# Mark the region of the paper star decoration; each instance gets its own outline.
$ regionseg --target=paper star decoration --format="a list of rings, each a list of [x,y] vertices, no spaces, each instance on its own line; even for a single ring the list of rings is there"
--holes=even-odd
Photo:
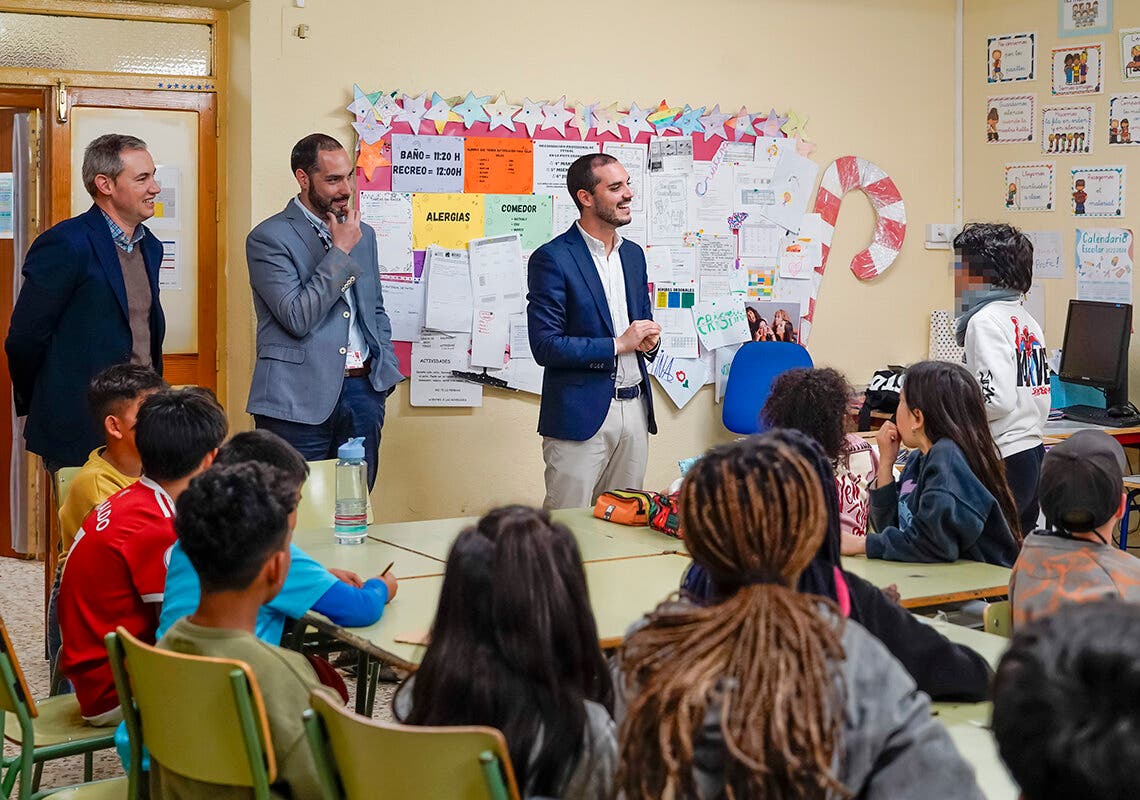
[[[385,125],[390,125],[392,118],[401,113],[401,108],[392,94],[382,94],[374,104],[374,110],[376,118]]]
[[[760,124],[759,129],[761,135],[766,137],[775,138],[779,138],[781,133],[780,128],[787,121],[787,117],[781,117],[773,107],[768,113],[766,119]]]
[[[749,114],[745,106],[726,123],[728,127],[733,129],[733,139],[739,142],[744,135],[755,135],[755,130],[753,126],[753,121],[757,115]]]
[[[489,116],[489,130],[493,131],[499,127],[507,128],[510,132],[515,132],[516,128],[512,118],[521,108],[521,106],[507,103],[502,92],[494,103],[484,104],[483,109]]]
[[[594,127],[598,134],[609,133],[620,139],[621,135],[619,127],[619,111],[617,103],[613,103],[605,108],[597,108],[594,113]],[[630,136],[632,141],[633,135]]]
[[[373,113],[351,123],[362,141],[368,144],[373,144],[390,131],[390,127],[378,121]]]
[[[578,130],[579,134],[581,140],[585,140],[589,131],[594,125],[595,113],[598,103],[586,104],[580,101],[575,103],[573,117],[568,123],[572,127]]]
[[[553,129],[561,136],[565,137],[565,127],[568,121],[574,117],[574,112],[570,111],[565,108],[566,97],[562,96],[557,102],[543,106],[543,121],[541,127],[542,130]]]
[[[639,133],[644,132],[653,133],[655,128],[646,121],[650,110],[640,108],[636,103],[632,103],[628,112],[621,119],[619,124],[627,129],[631,142],[635,140]]]
[[[373,101],[358,85],[354,84],[353,88],[354,96],[353,102],[346,109],[355,115],[359,118],[371,114],[374,110]]]
[[[732,115],[720,112],[718,103],[710,113],[702,117],[700,121],[703,125],[704,137],[706,141],[716,137],[726,139],[724,128],[726,122],[730,119]]]
[[[445,126],[451,119],[451,105],[441,96],[436,91],[432,97],[430,109],[424,114],[424,118],[434,123],[438,135],[442,134]]]
[[[453,107],[452,111],[461,117],[467,129],[477,122],[486,122],[490,119],[482,106],[490,100],[490,96],[477,97],[469,91],[462,103]]]
[[[779,128],[790,137],[796,136],[800,134],[808,121],[808,117],[802,117],[793,109],[789,109],[786,113],[787,121]]]
[[[817,147],[816,144],[807,141],[803,139],[797,138],[795,145],[797,154],[798,154],[804,157],[810,157]]]
[[[700,119],[705,111],[705,106],[698,109],[692,109],[687,103],[683,110],[674,123],[678,130],[684,135],[691,135],[705,130]]]
[[[663,134],[669,130],[674,129],[673,123],[681,109],[669,107],[665,100],[662,100],[657,109],[647,116],[647,121],[655,127],[658,134]]]
[[[516,114],[515,121],[525,126],[529,136],[533,137],[535,132],[539,125],[543,123],[544,119],[542,103],[534,103],[527,97],[521,110]]]
[[[371,144],[362,142],[360,146],[360,150],[356,164],[357,167],[361,168],[367,180],[372,181],[375,171],[379,167],[390,166],[391,162],[384,156],[385,144],[382,140]]]
[[[395,122],[402,122],[410,126],[413,134],[418,134],[421,123],[426,113],[427,97],[426,93],[413,98],[406,94],[402,95],[403,104],[402,108],[395,118]]]

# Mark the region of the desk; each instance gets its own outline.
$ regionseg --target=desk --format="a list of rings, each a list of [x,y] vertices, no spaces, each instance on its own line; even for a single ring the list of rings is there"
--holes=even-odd
[[[684,552],[683,542],[655,531],[649,528],[625,526],[597,519],[592,514],[592,509],[565,509],[552,512],[552,517],[567,526],[575,536],[584,562]],[[453,541],[464,528],[477,522],[476,516],[415,522],[395,523],[369,526],[368,535],[372,539],[407,549],[440,561],[445,561]]]
[[[677,590],[683,573],[691,561],[673,553],[586,563],[585,569],[593,612],[598,626],[599,640],[602,647],[615,647],[620,643],[629,627]],[[369,656],[402,669],[413,669],[422,660],[425,645],[396,642],[396,638],[421,639],[430,629],[435,613],[443,580],[442,576],[401,580],[396,598],[386,609],[381,619],[373,625],[359,628],[342,628],[317,615],[309,614],[306,621],[323,632],[333,636]]]
[[[921,608],[983,598],[1003,597],[1007,595],[1011,569],[980,562],[962,560],[955,562],[934,564],[897,562],[878,559],[868,559],[864,556],[842,556],[843,569],[881,588],[896,584],[901,597],[901,604],[908,608]]]
[[[1140,445],[1140,427],[1118,428],[1110,428],[1092,424],[1063,419],[1047,421],[1043,430],[1044,436],[1054,439],[1064,439],[1081,430],[1101,430],[1117,439],[1123,445]]]
[[[936,620],[921,616],[915,616],[918,620],[930,626],[954,643],[968,647],[982,656],[992,669],[996,669],[1001,658],[1009,647],[1011,641],[1004,637],[940,620]]]
[[[932,707],[937,719],[946,727],[960,754],[974,769],[978,785],[988,800],[1016,800],[1020,795],[1019,790],[999,756],[996,743],[990,730],[991,704],[987,702],[968,704],[944,703],[933,703]]]
[[[293,542],[323,567],[355,571],[364,579],[377,576],[388,564],[393,563],[392,573],[401,579],[408,577],[430,575],[442,575],[444,564],[405,548],[369,539],[358,545],[336,544],[332,528],[298,530],[294,532]]]

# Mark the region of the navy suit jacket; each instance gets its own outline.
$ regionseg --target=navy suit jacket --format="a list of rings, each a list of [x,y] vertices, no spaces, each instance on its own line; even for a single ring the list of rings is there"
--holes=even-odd
[[[101,421],[94,420],[87,403],[87,388],[91,378],[110,365],[131,361],[132,336],[129,324],[127,297],[117,250],[102,211],[94,205],[88,212],[57,224],[39,236],[30,247],[22,271],[24,281],[13,310],[5,347],[17,416],[27,415],[24,434],[28,450],[65,467],[84,464],[91,450],[105,443]],[[148,230],[139,243],[151,288],[151,358],[154,369],[161,374],[165,320],[159,301],[159,269],[162,258],[162,243]]]
[[[542,435],[560,439],[585,441],[597,433],[605,419],[615,389],[616,363],[614,339],[625,331],[614,331],[611,314],[597,269],[577,225],[533,252],[528,264],[528,325],[531,347],[536,361],[545,368],[538,431]],[[644,254],[640,246],[624,239],[620,251],[630,321],[652,319]],[[644,353],[637,353],[650,434],[657,432]]]

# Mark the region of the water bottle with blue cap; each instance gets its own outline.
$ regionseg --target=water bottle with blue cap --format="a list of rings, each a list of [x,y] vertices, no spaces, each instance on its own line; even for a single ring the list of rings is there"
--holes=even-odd
[[[334,526],[334,533],[337,544],[362,544],[366,538],[368,493],[367,482],[367,466],[364,455],[363,436],[348,440],[338,448],[338,459],[335,470],[336,480],[336,492]]]

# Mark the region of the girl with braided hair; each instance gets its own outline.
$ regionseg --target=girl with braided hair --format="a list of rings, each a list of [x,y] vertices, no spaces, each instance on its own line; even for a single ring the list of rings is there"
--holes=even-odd
[[[626,700],[620,732],[622,759],[617,785],[627,798],[870,798],[981,798],[968,766],[960,759],[945,729],[930,717],[928,700],[886,649],[856,623],[845,621],[835,602],[795,591],[796,583],[818,552],[829,520],[821,483],[814,466],[790,445],[784,432],[772,432],[712,449],[688,471],[680,493],[681,528],[693,560],[707,572],[719,602],[708,606],[672,601],[661,606],[627,637],[621,652],[621,671]]]

